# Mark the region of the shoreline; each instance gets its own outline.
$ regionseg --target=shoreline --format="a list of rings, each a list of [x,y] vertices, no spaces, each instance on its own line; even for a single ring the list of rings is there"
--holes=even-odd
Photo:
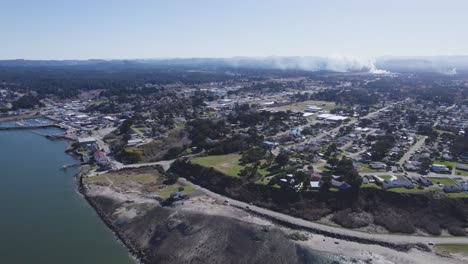
[[[308,244],[313,249],[321,252],[338,256],[351,257],[359,258],[364,261],[364,257],[372,257],[382,258],[383,256],[363,249],[366,247],[375,248],[381,248],[380,250],[389,254],[385,257],[397,258],[396,252],[400,252],[407,255],[411,251],[417,250],[418,254],[432,254],[433,257],[443,257],[448,260],[457,261],[457,258],[442,256],[431,250],[427,245],[410,243],[402,244],[397,244],[369,239],[362,239],[337,233],[329,232],[325,231],[293,224],[271,216],[262,214],[239,206],[228,205],[259,218],[273,223],[276,228],[293,230],[299,232],[306,232],[315,237],[319,236],[323,237],[323,241],[327,240],[335,240],[335,245],[340,244],[342,246],[348,244],[359,244],[353,246],[361,249],[356,252],[352,252],[352,246],[345,247],[346,256],[342,250],[338,251],[335,248],[317,243],[317,238],[302,242],[297,242],[300,244]],[[114,235],[118,241],[123,244],[132,258],[138,263],[145,264],[150,264],[144,252],[135,245],[131,239],[126,237],[112,222],[106,215],[90,197],[87,192],[87,187],[82,180],[88,173],[84,170],[85,165],[80,164],[78,171],[75,175],[78,191],[97,214],[99,218]],[[81,158],[72,151],[70,140],[64,138],[68,143],[64,152],[72,157],[79,162]]]
[[[437,259],[444,259],[449,263],[458,263],[459,259],[440,255],[430,249],[427,245],[411,243],[400,244],[368,239],[362,239],[337,233],[323,231],[294,224],[249,210],[242,207],[229,204],[230,210],[235,209],[246,213],[255,218],[269,222],[276,228],[283,230],[308,233],[309,239],[306,241],[295,241],[299,244],[308,246],[311,249],[333,256],[347,258],[355,258],[364,262],[370,259],[387,261],[386,263],[399,263],[399,258],[412,258],[411,254],[416,254],[420,257],[426,259],[436,258]],[[97,204],[87,194],[87,188],[83,181],[83,177],[86,176],[86,172],[81,171],[81,166],[78,183],[80,192],[95,211],[99,217],[114,234],[119,241],[122,242],[132,256],[140,263],[145,264],[149,264],[147,257],[131,240],[126,238],[118,227],[116,227],[103,211],[99,209]],[[204,196],[211,197],[202,191]],[[221,202],[213,198],[217,204]],[[241,218],[236,220],[242,221]],[[114,190],[113,192],[119,193]]]
[[[95,203],[90,199],[86,192],[87,189],[83,182],[83,177],[86,173],[83,170],[83,165],[79,165],[79,170],[75,176],[77,181],[78,186],[78,192],[82,195],[85,200],[93,209],[99,218],[114,235],[118,241],[120,241],[125,247],[130,255],[135,259],[137,263],[144,264],[148,264],[143,253],[137,248],[127,239],[118,231],[117,227],[113,224],[111,220],[107,218],[103,211],[99,209]]]
[[[42,116],[42,115],[35,113],[34,114],[30,113],[31,114],[17,115],[6,115],[0,116],[0,122],[13,121],[15,121],[25,119],[31,119],[36,118]]]
[[[462,263],[467,259],[453,256],[442,256],[434,252],[423,251],[417,248],[412,248],[407,251],[400,251],[396,249],[385,246],[373,244],[364,244],[359,241],[344,240],[339,237],[331,237],[308,230],[296,229],[286,226],[280,225],[275,222],[257,215],[253,214],[247,210],[226,204],[215,198],[200,193],[187,199],[182,203],[165,209],[171,211],[170,215],[184,215],[193,213],[199,215],[203,218],[209,219],[212,217],[223,217],[232,219],[228,221],[243,222],[245,227],[253,227],[264,230],[275,230],[282,231],[287,239],[288,238],[297,245],[304,246],[308,249],[319,253],[323,256],[327,256],[332,260],[337,260],[337,263],[454,263]],[[133,196],[129,193],[123,193],[108,186],[90,185],[90,197],[99,197],[121,202],[115,204],[120,204]],[[97,205],[105,210],[106,202],[102,205],[97,199]],[[161,215],[162,219],[166,219],[167,215]],[[138,208],[133,206],[128,207],[126,204],[125,208]],[[124,232],[117,227],[117,232]],[[134,205],[140,204],[140,201],[136,201]],[[112,212],[108,211],[103,213],[112,214]],[[153,230],[154,226],[149,228]],[[145,215],[144,211],[140,211]],[[292,238],[296,235],[296,239]]]
[[[97,215],[98,217],[106,226],[112,233],[115,237],[125,248],[131,257],[139,264],[148,264],[144,258],[145,255],[138,249],[128,240],[124,236],[120,234],[115,226],[96,205],[89,197],[86,192],[87,189],[83,182],[83,177],[88,173],[83,170],[85,165],[81,164],[80,157],[73,151],[72,142],[74,141],[69,138],[65,137],[61,137],[58,139],[67,141],[67,145],[65,148],[64,153],[72,157],[79,164],[78,169],[74,176],[78,193],[80,194]],[[49,140],[55,140],[50,138],[45,135],[40,135]]]

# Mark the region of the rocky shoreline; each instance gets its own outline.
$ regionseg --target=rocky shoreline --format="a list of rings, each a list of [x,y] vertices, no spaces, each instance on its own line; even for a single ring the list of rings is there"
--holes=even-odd
[[[414,254],[415,250],[420,253],[425,252],[429,255],[434,255],[426,244],[418,243],[395,244],[376,240],[359,238],[331,232],[306,227],[294,224],[238,206],[230,205],[229,206],[245,212],[252,216],[266,220],[274,224],[276,228],[293,230],[299,232],[306,232],[312,234],[319,235],[324,237],[323,242],[326,238],[335,240],[335,244],[339,243],[344,244],[348,243],[355,244],[359,244],[358,247],[362,252],[359,254],[363,254],[365,246],[381,248],[386,248],[390,251],[394,250],[397,252],[406,252],[403,254],[409,254],[410,250]],[[115,219],[112,219],[108,211],[103,210],[105,207],[96,196],[91,197],[88,193],[88,187],[83,181],[83,177],[85,177],[87,172],[85,172],[82,165],[77,175],[78,190],[95,211],[100,218],[113,233],[119,241],[123,243],[133,257],[140,263],[147,264],[156,263],[147,255],[155,252],[148,253],[148,248],[142,247],[140,242],[130,237],[132,234],[125,230],[115,225]],[[329,246],[324,248],[324,252],[342,254],[342,252],[337,252]],[[161,217],[157,215],[153,215],[155,220]],[[354,257],[362,257],[360,256],[354,256],[355,252],[346,252],[352,253]],[[309,262],[298,262],[301,263],[311,263]],[[450,263],[459,263],[455,261]]]
[[[236,256],[244,259],[239,262],[228,261],[224,263],[259,263],[251,260],[265,252],[263,243],[269,243],[275,247],[283,247],[282,257],[288,254],[288,263],[464,263],[458,259],[442,257],[430,252],[427,247],[416,245],[395,245],[391,243],[375,243],[374,241],[358,239],[333,233],[327,233],[319,230],[309,229],[283,222],[270,217],[254,213],[247,209],[227,204],[201,193],[195,195],[175,206],[163,207],[153,200],[150,207],[144,207],[145,201],[138,201],[138,195],[114,190],[108,187],[89,185],[81,183],[82,193],[106,224],[141,263],[218,263],[209,257],[221,259],[227,257],[231,259]],[[246,253],[232,252],[227,255],[224,246],[227,240],[235,244],[253,244],[246,247],[259,247],[249,254],[249,260],[245,260]],[[127,216],[133,208],[138,211],[123,226],[119,221],[123,210]],[[319,257],[322,253],[330,257],[317,262],[311,261],[310,256]],[[181,261],[188,257],[185,254],[198,260],[193,262]],[[310,257],[301,258],[304,254]],[[286,263],[284,262],[268,262],[272,263]]]
[[[83,177],[85,174],[82,169],[83,168],[81,165],[79,171],[76,175],[78,186],[78,190],[79,192],[93,209],[99,217],[115,236],[127,249],[134,259],[136,259],[138,263],[144,264],[148,264],[148,263],[143,252],[135,246],[134,246],[132,242],[119,232],[117,228],[113,223],[107,216],[87,194],[86,191],[86,187],[83,182]]]

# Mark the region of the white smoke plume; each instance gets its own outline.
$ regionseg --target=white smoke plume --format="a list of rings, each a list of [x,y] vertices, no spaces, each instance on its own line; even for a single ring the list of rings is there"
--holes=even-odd
[[[445,75],[456,75],[457,73],[457,68],[450,68],[452,69],[440,70],[439,72]]]
[[[279,69],[297,69],[311,71],[315,71],[326,70],[338,72],[368,72],[374,74],[387,74],[387,71],[378,69],[375,64],[376,60],[373,58],[362,58],[351,56],[336,54],[326,57],[283,57],[275,56],[256,58],[239,57],[227,59],[225,62],[230,65],[236,67],[257,67]]]

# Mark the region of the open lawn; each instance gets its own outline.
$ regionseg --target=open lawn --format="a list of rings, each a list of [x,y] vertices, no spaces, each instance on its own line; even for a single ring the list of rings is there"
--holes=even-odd
[[[144,134],[143,130],[148,129],[148,127],[132,127],[132,129],[133,131],[141,136],[144,136]]]
[[[468,171],[456,170],[455,173],[456,175],[463,176],[468,176]]]
[[[239,164],[239,160],[241,156],[238,154],[228,154],[226,155],[218,155],[201,157],[195,158],[191,160],[192,163],[207,167],[211,167],[227,175],[231,176],[238,177],[239,172],[245,167]]]
[[[390,191],[400,193],[422,193],[432,191],[441,191],[441,188],[440,188],[436,186],[431,186],[431,187],[420,189],[416,187],[411,189],[403,188],[391,188],[387,190]]]
[[[324,167],[326,166],[320,166],[322,167],[318,167],[317,169],[323,172],[326,172],[331,171],[327,168]]]
[[[466,255],[468,255],[468,244],[436,244],[435,247],[436,252],[442,253],[443,252],[456,253],[460,253]]]
[[[255,184],[262,185],[268,185],[269,181],[270,180],[264,179],[259,180],[255,181]]]
[[[363,173],[370,172],[375,172],[384,171],[382,170],[375,170],[368,167],[368,164],[366,164],[361,162],[357,163],[361,166],[358,171],[361,172],[365,172]]]
[[[165,188],[162,189],[157,192],[159,196],[166,199],[170,197],[171,194],[175,192],[179,192],[181,189],[184,193],[189,194],[190,194],[194,192],[195,190],[193,187],[189,186],[182,186],[178,184],[172,184],[174,185],[170,185]],[[183,187],[183,191],[182,189]]]
[[[391,180],[391,179],[395,177],[391,175],[380,175],[382,176],[379,175],[378,177],[385,180]]]
[[[438,164],[447,166],[451,166],[452,168],[456,167],[456,164],[458,163],[451,161],[440,160],[436,160],[435,159],[434,164]]]
[[[372,188],[381,189],[381,187],[374,183],[367,183],[369,184],[364,184],[360,187],[365,188]]]
[[[239,154],[228,154],[226,155],[217,155],[201,157],[195,158],[191,160],[192,163],[200,165],[206,167],[211,167],[229,176],[238,177],[239,172],[246,166],[239,164],[239,161],[241,157]],[[266,168],[261,168],[265,161],[266,160],[260,160],[260,165],[257,172],[264,176],[270,173]],[[251,166],[253,164],[247,164],[247,166]]]
[[[452,185],[456,185],[454,181],[449,178],[444,178],[440,177],[442,178],[430,178],[431,181],[435,184]]]
[[[440,135],[445,133],[448,134],[454,135],[454,133],[450,131],[441,130],[439,129],[434,130]]]

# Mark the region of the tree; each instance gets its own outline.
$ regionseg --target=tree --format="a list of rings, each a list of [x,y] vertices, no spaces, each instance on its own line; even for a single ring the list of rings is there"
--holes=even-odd
[[[331,165],[332,167],[336,167],[338,165],[339,161],[335,156],[331,157],[327,160],[327,163]]]
[[[377,161],[383,159],[386,155],[388,151],[392,148],[395,142],[395,138],[391,135],[387,135],[381,139],[376,142],[376,143],[372,145],[370,152],[372,153],[372,160]]]
[[[321,190],[329,190],[332,186],[332,177],[330,176],[323,176],[321,179]]]
[[[362,178],[355,169],[354,171],[350,171],[346,176],[345,174],[345,181],[349,184],[350,184],[353,189],[356,190],[360,188],[363,182]]]
[[[289,161],[289,157],[288,155],[284,153],[280,153],[275,159],[275,162],[281,167],[285,167],[283,166],[287,165],[288,161]]]
[[[246,164],[259,161],[265,157],[266,151],[265,149],[257,147],[252,148],[244,152],[240,160],[242,162],[240,163]]]
[[[339,161],[339,162],[334,171],[335,174],[343,176],[345,182],[346,182],[351,185],[354,189],[359,189],[362,184],[362,179],[359,174],[354,167],[352,160],[348,158],[344,157]]]
[[[361,127],[365,127],[369,126],[373,123],[372,120],[365,118],[361,119],[360,118],[359,125]]]
[[[44,106],[44,104],[40,102],[39,98],[38,97],[31,94],[26,94],[28,95],[25,95],[20,98],[12,103],[12,108],[13,110],[22,109],[30,109],[35,107],[36,106]]]
[[[164,156],[164,159],[169,160],[177,158],[179,154],[183,152],[184,150],[184,148],[182,147],[176,147],[178,146],[170,148]]]
[[[275,159],[274,155],[269,151],[268,151],[265,158],[266,159],[266,163],[268,166],[272,166],[271,165]]]
[[[303,186],[302,190],[305,190],[309,184],[310,180],[310,176],[306,173],[300,170],[295,172],[294,177],[295,182],[299,182],[303,184]]]
[[[430,158],[428,158],[424,157],[420,159],[420,171],[418,171],[422,174],[425,174],[429,169],[432,164],[432,162]]]
[[[128,151],[124,149],[120,152],[119,158],[123,163],[130,164],[139,162],[142,158],[142,156],[140,152]]]
[[[130,119],[127,119],[121,124],[120,129],[120,133],[123,134],[127,134],[130,130],[130,129],[133,124],[133,119],[129,118]]]
[[[256,175],[257,177],[259,164],[257,161],[253,166],[247,166],[240,171],[239,174],[241,176],[247,178],[245,179],[250,179],[255,177]]]
[[[350,172],[355,170],[353,164],[352,160],[348,158],[344,157],[343,157],[337,164],[334,170],[334,172],[336,175],[340,175],[345,176],[350,173]]]

